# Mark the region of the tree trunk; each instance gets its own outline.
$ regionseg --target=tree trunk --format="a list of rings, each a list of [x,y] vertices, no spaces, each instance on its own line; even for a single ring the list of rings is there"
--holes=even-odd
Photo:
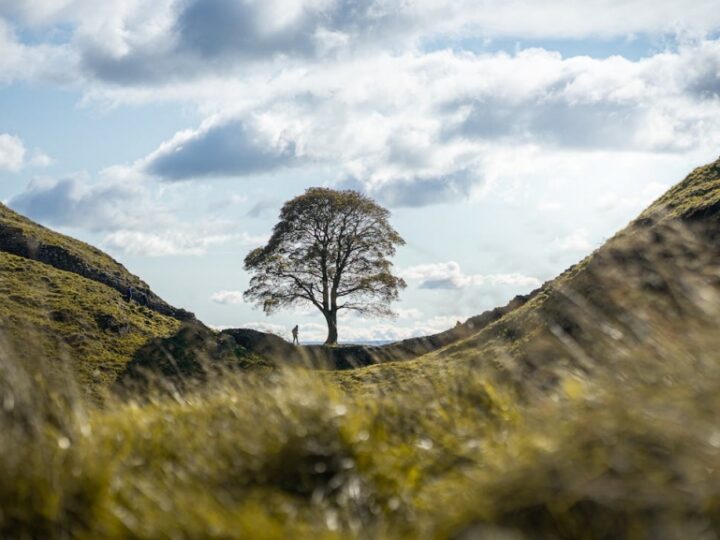
[[[337,312],[334,311],[324,312],[328,328],[328,335],[324,345],[333,345],[337,344],[338,335],[337,328]]]

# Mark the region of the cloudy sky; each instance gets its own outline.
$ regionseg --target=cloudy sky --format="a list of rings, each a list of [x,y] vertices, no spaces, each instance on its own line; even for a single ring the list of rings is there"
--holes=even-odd
[[[102,247],[172,303],[191,310],[213,326],[250,326],[283,332],[299,322],[303,339],[324,339],[322,317],[307,311],[285,312],[269,318],[241,301],[249,276],[241,269],[245,254],[267,238],[283,202],[314,185],[350,188],[366,192],[393,211],[392,222],[408,243],[396,256],[396,268],[409,282],[398,305],[398,321],[343,319],[339,336],[344,340],[395,339],[437,331],[534,288],[589,253],[689,170],[720,155],[720,11],[715,0],[552,0],[0,0],[0,200],[35,220]]]

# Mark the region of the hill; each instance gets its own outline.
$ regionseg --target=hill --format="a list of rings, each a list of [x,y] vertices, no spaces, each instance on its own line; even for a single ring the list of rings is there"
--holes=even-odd
[[[103,284],[125,295],[131,294],[152,310],[179,320],[190,320],[194,318],[192,314],[184,310],[172,307],[153,293],[145,282],[130,273],[119,263],[106,254],[94,247],[46,228],[28,219],[0,204],[0,251],[40,262]]]
[[[540,288],[525,302],[468,335],[407,363],[372,367],[341,376],[353,382],[387,380],[390,374],[400,377],[428,370],[444,369],[457,361],[492,367],[505,377],[521,386],[554,384],[569,374],[583,375],[610,364],[609,359],[657,354],[657,350],[672,350],[679,354],[692,354],[693,339],[713,331],[720,304],[720,251],[717,246],[720,235],[720,159],[698,168],[649,207],[640,216],[589,256]]]
[[[139,348],[152,338],[172,335],[184,321],[195,319],[191,313],[171,306],[154,294],[146,284],[100,250],[36,224],[0,204],[0,334],[3,355],[38,355],[46,358],[65,359],[70,363],[85,387],[91,391],[112,383]]]

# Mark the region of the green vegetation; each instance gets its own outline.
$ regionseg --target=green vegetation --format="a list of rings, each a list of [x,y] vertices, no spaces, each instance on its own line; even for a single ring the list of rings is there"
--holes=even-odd
[[[136,276],[129,273],[122,265],[100,250],[90,245],[46,228],[28,219],[0,204],[0,231],[19,231],[23,237],[31,239],[33,244],[37,246],[42,245],[57,247],[74,257],[85,262],[88,267],[96,268],[117,279],[124,284],[140,289],[148,289],[147,285]]]
[[[720,221],[715,210],[720,189],[720,162],[701,168],[591,256],[545,286],[531,298],[468,335],[416,359],[339,372],[293,369],[251,370],[216,369],[176,386],[161,378],[138,394],[106,398],[101,407],[88,403],[73,374],[77,365],[28,346],[20,357],[3,350],[0,381],[0,538],[396,538],[517,539],[714,538],[720,535],[720,332],[720,251],[716,250]],[[80,277],[8,255],[2,273],[26,288],[29,271],[41,282],[46,270],[64,300],[94,289]],[[181,350],[187,343],[222,358],[236,347],[227,337],[184,328],[162,343],[181,360],[196,361]],[[57,311],[49,292],[18,294],[14,302],[36,298],[32,313]],[[116,318],[141,307],[127,304],[117,295]],[[3,303],[3,321],[19,307]],[[111,309],[108,297],[102,297],[103,309]]]
[[[69,384],[37,378],[38,366],[3,366],[5,406],[0,414],[0,536],[18,537],[223,538],[451,538],[693,538],[717,531],[720,514],[720,444],[717,358],[677,358],[663,365],[654,358],[638,358],[632,367],[621,361],[593,379],[568,377],[552,391],[518,396],[486,371],[457,366],[433,377],[394,382],[392,388],[368,386],[349,393],[309,371],[291,371],[260,377],[228,374],[184,395],[145,397],[142,402],[110,403],[102,410],[84,408]],[[717,339],[694,343],[709,351],[717,350]]]
[[[181,327],[179,318],[188,319],[191,315],[168,305],[154,294],[145,283],[110,257],[94,247],[47,229],[14,212],[0,204],[0,340],[4,352],[24,358],[33,354],[69,364],[85,392],[97,399],[103,391],[113,384],[126,365],[150,339],[171,336]],[[135,292],[134,301],[129,301],[127,293],[131,286]]]
[[[681,182],[667,192],[640,215],[639,222],[651,218],[670,219],[676,218],[711,217],[706,214],[711,211],[717,216],[720,204],[720,159],[715,162],[695,169]]]
[[[177,332],[168,337],[157,337],[151,340],[136,352],[132,360],[119,375],[117,388],[126,391],[131,389],[144,391],[148,385],[159,378],[172,387],[184,387],[187,381],[194,385],[219,371],[256,369],[271,369],[276,366],[273,362],[243,347],[229,331],[216,332],[196,321],[183,324]]]
[[[104,285],[69,272],[61,271],[42,263],[0,252],[0,335],[6,348],[16,355],[25,357],[29,351],[47,358],[68,359],[83,386],[93,392],[112,383],[140,347],[153,337],[170,335],[179,328],[181,323],[175,319],[160,314],[136,303],[126,301],[119,292]]]
[[[73,239],[49,230],[13,212],[0,204],[0,252],[4,252],[47,264],[55,268],[96,281],[116,290],[122,294],[130,296],[157,312],[181,320],[194,320],[193,314],[171,306],[155,295],[143,281],[130,273],[121,265],[98,249]]]

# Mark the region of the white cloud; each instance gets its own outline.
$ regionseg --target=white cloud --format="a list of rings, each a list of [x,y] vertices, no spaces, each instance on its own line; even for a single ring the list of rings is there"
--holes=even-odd
[[[102,242],[102,246],[112,251],[119,251],[127,254],[153,257],[174,256],[197,256],[204,255],[212,247],[230,243],[255,246],[264,243],[267,237],[249,235],[245,233],[230,233],[221,231],[235,229],[233,225],[220,223],[207,229],[198,228],[177,223],[171,230],[161,229],[157,232],[145,232],[134,230],[121,229],[106,236]]]
[[[125,230],[120,230],[110,234],[102,241],[102,245],[108,249],[121,251],[128,254],[155,257],[178,255],[204,255],[209,247],[226,243],[238,237],[229,234],[205,235],[201,233],[173,231],[166,231],[158,233],[147,233],[139,231]]]
[[[25,155],[26,151],[22,140],[18,137],[7,134],[0,134],[0,170],[4,169],[15,172],[20,170],[24,163]]]
[[[36,148],[28,158],[28,152],[22,139],[13,135],[0,133],[0,170],[7,170],[13,172],[17,172],[27,166],[42,168],[51,165],[54,160]]]
[[[3,6],[0,2],[0,84],[11,83],[18,80],[42,80],[57,83],[68,83],[78,80],[79,76],[76,59],[76,54],[69,45],[26,45],[20,42],[14,29],[1,17]]]
[[[150,173],[169,180],[179,180],[209,176],[239,176],[268,171],[291,163],[296,159],[295,144],[280,133],[269,134],[261,131],[249,122],[235,119],[225,120],[211,117],[199,129],[181,131],[146,158],[143,168]]]
[[[368,24],[400,19],[414,29],[426,29],[427,25],[444,30],[469,26],[482,34],[509,35],[516,36],[526,32],[534,36],[570,36],[574,37],[628,35],[639,33],[666,33],[684,29],[707,30],[720,23],[715,4],[708,0],[697,0],[681,5],[671,0],[627,0],[620,4],[607,0],[596,0],[579,4],[570,0],[538,0],[528,3],[518,0],[490,0],[479,6],[471,0],[416,0],[412,2],[390,2],[386,0],[363,0],[355,3],[356,13],[346,14],[344,18],[359,26],[364,19]],[[119,26],[122,21],[129,27],[140,26],[139,12],[148,11],[148,20],[154,21],[199,2],[189,1],[174,7],[175,2],[164,0],[106,0],[100,7],[95,0],[0,0],[0,13],[17,16],[34,25],[66,21],[109,26],[110,21],[118,21],[112,26]],[[219,14],[252,14],[252,23],[267,27],[269,33],[298,29],[304,18],[316,18],[318,26],[329,32],[343,24],[343,20],[330,18],[336,7],[344,4],[338,0],[306,0],[289,2],[285,0],[268,0],[260,5],[250,2],[236,2],[244,11],[232,11],[232,3],[206,0],[207,10],[214,6]],[[168,31],[164,25],[145,32]]]
[[[615,57],[596,59],[585,57],[568,58],[540,49],[521,50],[516,53],[476,54],[446,50],[431,52],[381,53],[326,62],[321,66],[287,66],[278,72],[252,72],[241,78],[215,79],[147,91],[149,96],[192,100],[212,114],[197,129],[179,132],[137,165],[167,180],[252,175],[303,164],[329,164],[339,170],[338,185],[362,189],[390,206],[419,206],[472,197],[489,181],[492,162],[507,149],[540,148],[547,152],[679,153],[714,147],[720,135],[720,101],[711,97],[720,92],[720,41],[704,41],[636,61]],[[383,80],[394,90],[390,95],[375,81]]]
[[[540,286],[541,282],[537,278],[516,273],[496,274],[474,274],[468,275],[463,272],[457,262],[451,261],[443,263],[434,263],[414,266],[400,271],[400,275],[407,279],[420,282],[418,287],[426,289],[461,289],[473,286],[507,286],[527,288]]]
[[[24,191],[11,198],[9,202],[11,207],[32,218],[53,226],[80,227],[94,231],[109,231],[121,229],[133,229],[140,230],[169,224],[172,219],[168,211],[154,199],[148,187],[140,181],[126,178],[113,176],[102,178],[94,182],[85,174],[77,174],[60,179],[46,178],[37,178],[31,181]]]
[[[194,129],[179,132],[136,165],[168,180],[252,175],[305,164],[331,165],[339,185],[358,187],[391,206],[418,206],[470,198],[479,194],[490,179],[489,162],[507,146],[582,152],[687,152],[715,146],[720,133],[720,41],[701,38],[720,26],[716,1],[698,0],[688,6],[669,0],[592,1],[542,0],[532,2],[489,0],[480,8],[470,0],[415,0],[411,2],[323,0],[253,2],[225,0],[109,0],[100,4],[89,0],[35,1],[25,4],[0,0],[0,12],[22,25],[62,25],[70,35],[64,45],[31,46],[20,43],[8,22],[0,25],[0,72],[12,77],[59,77],[38,66],[54,66],[70,80],[80,83],[88,99],[107,100],[111,103],[170,101],[194,104],[208,119]],[[602,39],[635,34],[660,37],[681,35],[680,45],[635,61],[615,56],[602,59],[579,56],[568,58],[540,48],[520,49],[512,54],[462,51],[463,38],[572,39]]]
[[[212,294],[211,296],[211,300],[216,303],[221,304],[228,304],[237,305],[244,304],[243,293],[240,291],[223,290]]]
[[[596,207],[601,210],[618,210],[639,211],[646,207],[666,191],[670,187],[666,184],[661,182],[652,181],[646,185],[640,193],[632,196],[625,194],[620,194],[614,191],[609,191],[602,195],[595,203]]]
[[[536,203],[536,207],[538,211],[546,213],[550,213],[557,212],[563,209],[563,204],[558,201],[542,199]]]
[[[209,72],[237,74],[259,64],[294,61],[313,62],[330,58],[366,55],[380,49],[405,50],[415,48],[425,42],[479,36],[487,40],[494,38],[542,39],[631,37],[635,35],[665,36],[671,34],[704,35],[720,26],[720,18],[715,0],[695,0],[689,4],[670,0],[629,0],[621,3],[611,0],[597,0],[579,3],[571,0],[489,0],[479,5],[474,0],[416,0],[409,2],[382,0],[305,0],[301,1],[267,0],[260,2],[229,0],[106,0],[100,3],[89,0],[34,0],[30,2],[0,0],[0,13],[31,25],[64,25],[73,28],[71,43],[82,60],[86,72],[100,79],[127,84],[147,81],[159,84],[172,77],[194,78]]]
[[[44,168],[51,165],[55,162],[51,157],[36,149],[32,154],[31,158],[29,159],[28,164],[33,167]]]
[[[556,238],[553,242],[553,247],[559,251],[568,252],[581,252],[589,254],[593,247],[593,243],[588,238],[588,232],[583,229],[579,229],[564,237]]]
[[[244,203],[248,201],[248,197],[245,195],[236,194],[232,194],[227,197],[228,204],[233,205],[239,205]]]
[[[424,312],[417,308],[394,308],[393,309],[396,315],[396,320],[401,321],[416,321],[422,319],[424,316]],[[338,320],[353,324],[356,322],[361,321],[368,322],[363,317],[363,316],[354,311],[346,310],[341,310],[338,315]],[[311,314],[316,314],[318,310],[313,306],[309,304],[308,308],[302,311],[296,311],[295,313],[304,315]]]
[[[414,308],[397,308],[395,310],[398,316],[398,319],[403,320],[408,320],[419,319],[423,317],[423,313],[420,309]]]
[[[101,244],[109,250],[130,254],[156,257],[176,255],[202,255],[211,247],[229,243],[244,245],[260,245],[267,240],[267,235],[251,235],[242,231],[238,223],[210,218],[196,223],[181,217],[181,213],[162,201],[166,196],[163,191],[129,168],[117,167],[104,170],[95,182],[83,173],[59,179],[37,178],[31,181],[24,191],[11,198],[7,203],[14,209],[47,225],[59,227],[74,227],[105,234]]]
[[[453,261],[442,263],[435,263],[412,266],[399,272],[401,276],[407,279],[420,281],[435,280],[441,280],[450,278],[456,276],[460,276],[465,277],[462,272],[458,263]]]

